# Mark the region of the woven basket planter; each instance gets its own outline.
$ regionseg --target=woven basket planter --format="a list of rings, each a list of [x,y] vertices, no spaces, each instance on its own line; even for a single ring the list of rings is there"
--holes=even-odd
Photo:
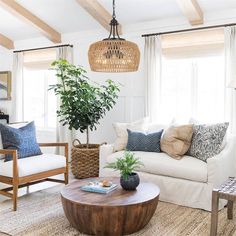
[[[98,177],[99,173],[99,148],[101,144],[89,144],[89,147],[87,148],[86,144],[81,144],[79,140],[75,139],[73,142],[73,146],[71,152],[71,167],[72,173],[75,177],[76,178],[80,179],[92,177]]]

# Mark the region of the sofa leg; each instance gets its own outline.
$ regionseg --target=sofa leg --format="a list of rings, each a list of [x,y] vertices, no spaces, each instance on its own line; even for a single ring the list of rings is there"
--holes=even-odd
[[[18,190],[18,184],[14,184],[13,187],[13,210],[16,211],[17,209],[17,204]]]

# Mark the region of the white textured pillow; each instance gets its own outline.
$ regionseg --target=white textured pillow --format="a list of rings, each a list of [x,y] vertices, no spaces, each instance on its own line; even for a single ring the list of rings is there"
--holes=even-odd
[[[117,137],[117,138],[114,144],[114,151],[120,151],[125,149],[127,145],[128,139],[128,134],[127,129],[131,130],[132,131],[145,131],[148,122],[148,118],[146,118],[130,123],[113,123],[113,127],[116,133]]]

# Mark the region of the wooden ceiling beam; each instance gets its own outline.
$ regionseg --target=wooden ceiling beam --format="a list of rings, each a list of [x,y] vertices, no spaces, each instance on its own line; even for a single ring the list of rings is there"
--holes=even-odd
[[[10,39],[2,34],[0,34],[0,45],[8,49],[14,49],[14,42]]]
[[[204,16],[203,12],[198,3],[197,0],[176,0],[180,8],[183,13],[187,18],[189,22],[192,26],[197,25],[203,24],[204,22]]]
[[[61,37],[60,33],[59,33],[35,15],[33,14],[28,10],[13,0],[0,0],[0,6],[1,6],[6,10],[15,16],[34,26],[36,28],[40,30],[40,32],[50,40],[55,43],[61,43]]]
[[[109,25],[112,18],[112,15],[96,0],[77,0],[78,4],[83,8],[98,22],[108,31],[110,32],[110,25]],[[122,34],[122,26],[119,24],[118,28],[119,34]]]

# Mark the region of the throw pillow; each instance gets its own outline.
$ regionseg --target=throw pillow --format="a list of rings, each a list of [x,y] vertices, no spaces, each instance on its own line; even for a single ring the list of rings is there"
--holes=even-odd
[[[124,150],[127,144],[128,140],[128,136],[127,129],[129,129],[133,131],[144,131],[148,122],[148,118],[144,118],[144,119],[139,120],[132,123],[114,123],[113,125],[117,138],[115,141],[114,146],[114,151],[119,151]]]
[[[31,156],[39,155],[43,154],[42,153],[36,140],[36,134],[34,122],[32,122],[18,129],[7,126],[0,124],[0,132],[1,132],[3,148],[6,149],[16,149],[18,152],[18,159],[23,158]],[[9,161],[12,160],[12,155],[5,155],[5,161]]]
[[[211,125],[194,125],[193,128],[193,133],[192,142],[189,150],[188,151],[188,155],[190,155],[199,159],[206,162],[208,158],[210,158],[218,154],[222,151],[222,143],[226,134],[227,129],[229,125],[229,123],[225,122],[227,123],[222,123]]]
[[[178,126],[176,127],[172,126],[167,129],[164,133],[161,140],[161,150],[166,153],[170,156],[176,159],[181,159],[183,156],[188,150],[191,144],[191,141],[193,133],[193,125],[181,125],[183,126]]]
[[[136,151],[155,152],[160,152],[160,142],[163,130],[161,130],[158,132],[147,134],[140,132],[134,132],[128,129],[127,131],[128,133],[128,142],[126,148],[129,151]]]

